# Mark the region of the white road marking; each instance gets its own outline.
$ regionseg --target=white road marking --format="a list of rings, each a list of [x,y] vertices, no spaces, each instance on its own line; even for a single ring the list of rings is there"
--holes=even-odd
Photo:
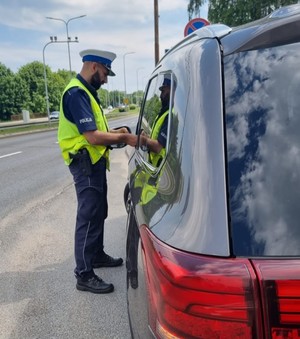
[[[0,159],[3,158],[15,155],[22,153],[22,151],[18,151],[20,152],[16,152],[14,153],[8,154],[1,156],[0,155]]]

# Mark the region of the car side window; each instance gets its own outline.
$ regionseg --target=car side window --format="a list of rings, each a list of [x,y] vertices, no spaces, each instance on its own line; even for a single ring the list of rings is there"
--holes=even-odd
[[[247,51],[228,56],[224,59],[225,79],[225,95],[229,198],[230,203],[233,253],[243,256],[299,256],[300,231],[299,226],[300,212],[298,204],[300,197],[299,185],[300,179],[300,139],[299,135],[300,123],[300,99],[299,95],[300,77],[299,61],[300,49],[300,42],[256,50]]]
[[[174,90],[172,73],[162,73],[153,78],[152,79],[148,87],[147,93],[145,97],[140,119],[138,130],[139,138],[139,145],[138,149],[141,156],[145,161],[157,169],[162,164],[166,156],[168,147],[169,133],[169,127],[171,116],[170,112],[172,112],[172,100],[169,99],[173,97],[172,93]]]

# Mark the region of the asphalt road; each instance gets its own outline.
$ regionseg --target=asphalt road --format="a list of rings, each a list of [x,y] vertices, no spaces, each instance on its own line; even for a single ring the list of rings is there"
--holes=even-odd
[[[115,283],[115,292],[108,295],[96,295],[86,292],[80,292],[75,289],[73,246],[76,200],[72,178],[62,160],[56,141],[56,131],[50,131],[0,139],[0,261],[0,339],[67,338],[77,339],[102,338],[130,338],[126,305],[126,278],[125,267],[99,269],[95,270],[104,280]],[[111,151],[111,170],[108,174],[109,196],[109,216],[106,223],[105,234],[105,250],[112,255],[125,257],[125,239],[126,213],[123,204],[123,190],[127,177],[127,157],[124,149]],[[127,124],[134,130],[136,116],[125,120],[110,122],[110,127]]]

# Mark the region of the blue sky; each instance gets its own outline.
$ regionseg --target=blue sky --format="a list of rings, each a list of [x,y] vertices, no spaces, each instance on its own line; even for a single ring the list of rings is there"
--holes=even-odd
[[[109,77],[109,83],[103,87],[110,90],[124,90],[124,53],[135,52],[125,56],[126,88],[128,93],[144,88],[147,79],[154,67],[154,0],[40,0],[1,0],[0,7],[0,62],[15,72],[22,66],[33,61],[43,62],[43,49],[46,64],[54,71],[61,69],[69,69],[67,43],[55,43],[45,46],[50,40],[50,36],[57,36],[58,40],[62,41],[66,40],[66,24],[60,21],[46,19],[47,16],[65,20],[82,15],[87,15],[79,19],[71,20],[68,25],[70,38],[78,37],[79,43],[70,43],[70,50],[72,70],[79,72],[82,64],[78,53],[84,49],[93,48],[107,50],[117,53],[117,58],[113,63],[112,68],[117,75],[116,77]],[[159,28],[160,58],[164,51],[179,42],[184,37],[184,28],[188,22],[187,5],[189,0],[159,0]],[[205,5],[200,13],[200,17],[207,18],[207,9]]]

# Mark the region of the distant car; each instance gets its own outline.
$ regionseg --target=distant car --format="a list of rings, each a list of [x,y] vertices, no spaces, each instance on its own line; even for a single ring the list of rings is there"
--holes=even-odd
[[[109,105],[107,108],[108,110],[112,110],[113,108],[113,106]]]
[[[300,66],[300,4],[281,8],[265,18],[243,26],[232,28],[220,24],[207,26],[195,31],[167,52],[157,65],[149,79],[136,130],[138,144],[129,156],[128,183],[123,194],[128,213],[126,251],[127,287],[127,301],[131,332],[133,338],[240,338],[245,339],[300,338],[300,135]],[[157,135],[156,122],[161,120],[159,96],[162,80],[168,76],[171,81],[171,98],[168,112],[167,143],[159,162],[154,162],[144,137]]]
[[[51,120],[58,120],[59,118],[59,111],[54,111],[50,113],[49,118]]]

